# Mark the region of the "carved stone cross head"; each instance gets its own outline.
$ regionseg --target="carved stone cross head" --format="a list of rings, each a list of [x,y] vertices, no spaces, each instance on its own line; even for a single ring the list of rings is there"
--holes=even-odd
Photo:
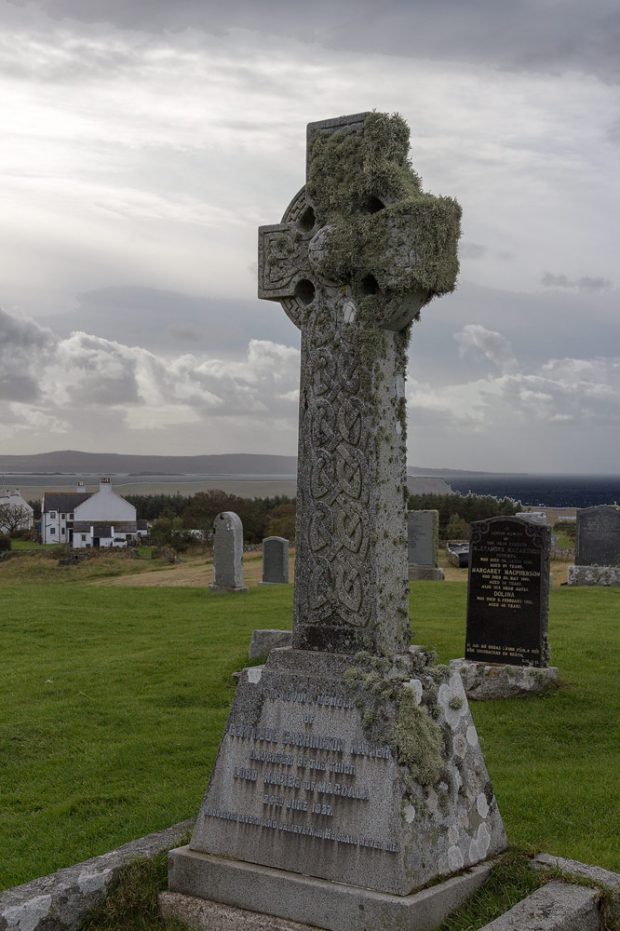
[[[460,208],[454,200],[426,195],[408,161],[409,131],[402,118],[373,112],[308,125],[307,182],[288,207],[281,223],[259,228],[259,297],[281,302],[288,316],[302,331],[296,542],[295,623],[293,641],[295,648],[353,653],[362,649],[389,654],[406,650],[409,641],[407,580],[405,398],[406,349],[411,321],[432,297],[453,289],[457,271],[456,243],[459,235]]]
[[[259,228],[259,298],[279,300],[293,323],[302,328],[319,297],[336,293],[349,301],[342,301],[345,315],[359,312],[360,305],[371,308],[370,322],[392,330],[403,330],[433,296],[453,290],[458,270],[456,247],[459,231],[460,209],[455,200],[422,193],[420,180],[409,164],[409,129],[400,117],[377,113],[366,113],[308,124],[307,133],[307,166],[305,187],[293,198],[280,223]]]

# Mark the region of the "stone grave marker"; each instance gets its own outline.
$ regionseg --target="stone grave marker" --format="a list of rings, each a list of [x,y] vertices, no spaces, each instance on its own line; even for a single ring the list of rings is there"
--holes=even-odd
[[[466,659],[485,662],[507,663],[512,665],[544,667],[548,665],[547,623],[548,615],[550,528],[522,518],[498,517],[471,523],[469,580],[468,585]]]
[[[214,531],[213,550],[214,582],[208,587],[213,591],[245,591],[243,571],[243,530],[242,523],[238,515],[233,512],[221,512],[216,516],[213,526]]]
[[[261,228],[259,235],[259,297],[279,301],[302,333],[296,572],[293,647],[272,651],[265,665],[243,671],[212,775],[189,846],[170,852],[169,889],[333,931],[367,931],[381,927],[434,927],[481,883],[490,866],[482,861],[506,846],[505,835],[457,667],[435,667],[429,654],[410,648],[407,595],[405,367],[410,325],[424,303],[454,287],[460,210],[455,201],[424,194],[408,160],[408,128],[400,117],[368,112],[308,125],[307,182],[276,225]]]
[[[568,568],[568,585],[620,585],[620,507],[611,505],[601,505],[577,510],[577,524],[575,565]]]
[[[289,580],[289,540],[278,536],[271,536],[263,540],[262,548],[263,556],[263,565],[262,584],[288,584]]]
[[[408,574],[409,580],[444,580],[444,574],[438,566],[439,524],[439,512],[435,510],[425,510],[421,509],[408,512],[407,516],[408,530]]]

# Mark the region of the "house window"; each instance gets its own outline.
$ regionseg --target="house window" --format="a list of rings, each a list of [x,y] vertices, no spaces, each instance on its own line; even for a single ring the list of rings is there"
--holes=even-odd
[[[66,517],[67,516],[63,513],[62,512],[60,516],[63,521]]]
[[[53,527],[51,528],[49,528],[50,535],[54,535],[55,533],[55,528]]]
[[[70,520],[74,520],[74,515],[75,514],[71,513],[68,515],[68,519]]]
[[[65,527],[61,528],[61,535],[65,535],[65,528],[63,528]]]
[[[82,534],[81,536],[81,540],[82,542],[86,542],[87,537],[86,534]]]
[[[55,519],[56,517],[56,513],[55,511],[51,511],[50,513],[50,517],[51,519]]]

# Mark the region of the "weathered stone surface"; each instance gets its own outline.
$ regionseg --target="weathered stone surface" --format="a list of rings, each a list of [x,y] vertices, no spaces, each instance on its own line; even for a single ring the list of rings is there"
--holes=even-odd
[[[233,512],[222,512],[216,516],[214,523],[213,561],[214,569],[214,582],[208,587],[214,591],[244,591],[243,562],[243,530],[242,523],[238,515]]]
[[[279,926],[270,924],[272,914],[288,920],[303,922],[328,931],[434,931],[448,915],[466,901],[485,880],[493,864],[484,863],[413,895],[397,896],[345,884],[337,884],[306,876],[196,853],[187,848],[180,848],[170,853],[170,875],[175,888],[195,889],[199,896],[228,902],[236,908],[251,910],[258,921],[262,918],[265,923],[248,926],[267,930]],[[198,928],[207,931],[220,931],[219,925],[199,924]],[[168,914],[180,917],[184,913],[178,913],[172,908]],[[222,926],[222,931],[229,928],[235,928],[235,924]]]
[[[269,915],[218,903],[204,898],[183,895],[178,893],[164,892],[159,895],[159,902],[162,915],[166,919],[177,919],[196,931],[312,931],[309,925],[276,918],[273,914]]]
[[[408,129],[399,118],[375,113],[343,117],[308,125],[307,183],[288,207],[280,224],[261,227],[259,235],[259,297],[281,302],[287,315],[302,332],[297,512],[294,645],[298,648],[353,653],[362,648],[386,654],[405,651],[409,643],[405,511],[406,469],[404,392],[407,344],[411,322],[433,295],[453,290],[457,270],[456,249],[460,209],[452,199],[426,196],[408,162]]]
[[[560,683],[557,667],[521,667],[505,664],[489,664],[463,660],[456,660],[467,697],[479,701],[526,697],[531,695],[544,694],[557,688]]]
[[[428,566],[413,565],[409,565],[408,570],[408,575],[409,581],[441,581],[445,580],[445,576],[443,570],[440,568]]]
[[[573,860],[542,853],[535,857],[531,862],[532,868],[540,870],[556,870],[562,873],[565,877],[582,879],[595,884],[610,894],[609,911],[608,917],[612,923],[614,922],[620,925],[620,875],[600,867],[588,865]]]
[[[263,560],[263,571],[262,580],[263,584],[288,584],[289,580],[289,541],[284,538],[276,536],[272,536],[264,539],[262,544]]]
[[[272,651],[266,665],[243,671],[213,774],[190,844],[191,850],[238,859],[401,895],[407,894],[436,878],[475,864],[504,847],[504,832],[457,668],[443,674],[427,665],[423,654],[411,653],[367,667],[352,657],[284,650]],[[390,697],[374,696],[365,686],[355,687],[375,676],[377,688],[392,689]],[[363,726],[362,718],[378,720],[377,727]]]
[[[275,629],[257,629],[252,632],[248,655],[249,660],[254,661],[268,656],[272,649],[292,646],[291,645],[292,636],[291,631],[286,631]]]
[[[483,927],[480,931],[600,931],[599,910],[598,906],[599,892],[586,887],[571,885],[558,882],[550,882],[520,902],[504,915]]]
[[[603,505],[577,510],[576,550],[575,563],[579,566],[595,566],[620,567],[620,507],[611,505]]]
[[[407,513],[408,545],[408,562],[410,569],[413,564],[427,567],[436,567],[439,537],[439,512],[435,510],[414,510]]]
[[[567,584],[577,586],[620,586],[620,567],[616,566],[590,566],[572,565],[568,567],[568,573]]]
[[[244,907],[233,874],[247,876],[244,885],[265,897],[249,907],[328,928],[361,928],[358,908],[354,924],[334,924],[353,887],[400,902],[424,885],[477,864],[505,847],[506,839],[458,671],[433,665],[426,654],[409,650],[405,491],[405,365],[410,324],[425,302],[454,287],[460,209],[453,200],[425,195],[408,161],[408,129],[399,117],[364,114],[309,125],[307,184],[286,211],[282,224],[261,228],[259,240],[259,297],[281,301],[287,314],[302,331],[294,648],[272,650],[265,666],[243,671],[225,733],[189,849],[171,854],[170,889]],[[335,904],[321,921],[278,911],[283,889],[310,881],[326,880],[320,895]],[[276,869],[279,884],[264,879]],[[386,926],[411,928],[401,921]]]
[[[0,893],[0,931],[79,931],[88,912],[96,905],[103,900],[110,885],[124,866],[136,859],[149,859],[168,849],[189,833],[194,821],[185,821],[163,831],[151,834],[104,854]]]
[[[513,516],[543,525],[548,525],[547,516],[545,512],[535,511],[521,511],[523,512],[518,512]]]
[[[471,523],[470,560],[468,583],[467,624],[465,659],[485,663],[492,662],[528,666],[547,667],[550,660],[547,636],[551,532],[549,527],[519,518],[498,517]]]

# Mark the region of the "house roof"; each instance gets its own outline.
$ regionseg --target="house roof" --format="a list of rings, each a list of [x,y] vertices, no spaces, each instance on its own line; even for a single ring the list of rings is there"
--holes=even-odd
[[[63,512],[73,512],[76,507],[92,496],[92,492],[45,492],[43,498],[42,511],[46,513],[52,510]]]

